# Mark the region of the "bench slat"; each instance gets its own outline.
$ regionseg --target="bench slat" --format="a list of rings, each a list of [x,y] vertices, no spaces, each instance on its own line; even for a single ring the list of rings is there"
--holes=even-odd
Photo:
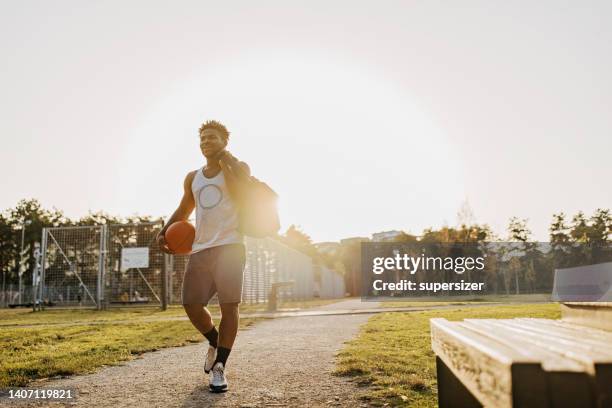
[[[515,347],[500,343],[444,319],[431,319],[432,348],[436,354],[453,373],[484,406],[497,407],[510,407],[514,406],[529,407],[549,406],[546,379],[538,360]],[[518,378],[530,380],[518,382],[513,380]]]
[[[609,344],[612,344],[612,332],[578,325],[560,320],[555,320],[536,318],[517,318],[512,320],[536,326],[551,328],[551,330],[558,330],[573,334],[580,334],[580,337],[594,340]]]
[[[540,347],[536,344],[526,341],[524,337],[516,333],[498,330],[484,321],[467,319],[457,323],[463,327],[490,338],[500,344],[512,344],[543,366],[544,371],[577,372],[584,372],[587,366],[583,363],[574,360],[562,355],[555,351]]]
[[[562,320],[534,318],[496,319],[467,319],[457,322],[450,322],[444,319],[431,319],[432,348],[436,354],[436,364],[438,375],[439,404],[441,408],[473,408],[481,405],[489,407],[575,407],[612,408],[612,303],[598,303],[593,304],[579,303],[562,304]]]
[[[544,334],[533,331],[514,322],[513,319],[502,320],[488,319],[465,319],[465,324],[473,322],[481,327],[485,327],[495,331],[501,331],[507,334],[515,334],[532,344],[551,351],[555,352],[586,365],[590,373],[594,373],[594,367],[595,363],[612,363],[612,348],[608,347],[594,347],[588,344],[583,343],[581,338],[577,338],[569,339],[558,336],[554,333]]]
[[[507,338],[518,343],[526,344],[542,353],[542,366],[544,370],[550,373],[549,380],[551,389],[557,390],[551,397],[557,399],[562,403],[569,401],[607,400],[612,398],[612,360],[611,350],[609,344],[599,343],[595,346],[582,343],[581,337],[566,339],[554,331],[547,333],[540,333],[532,331],[530,327],[520,325],[518,319],[497,320],[493,319],[466,319],[461,325],[490,333],[494,336]],[[566,372],[557,365],[561,360],[572,360],[583,366],[584,374]],[[565,393],[566,397],[561,398]]]
[[[549,320],[550,324],[560,327],[573,328],[592,337],[612,342],[612,332],[604,330],[581,325],[564,320]],[[547,320],[546,318],[541,320]]]
[[[562,339],[568,341],[575,341],[578,339],[579,342],[595,351],[600,350],[604,354],[612,358],[612,335],[607,339],[592,335],[592,333],[586,332],[582,328],[577,326],[571,327],[563,327],[554,325],[551,320],[543,320],[536,321],[525,319],[504,320],[505,324],[527,329],[535,333],[557,339]]]

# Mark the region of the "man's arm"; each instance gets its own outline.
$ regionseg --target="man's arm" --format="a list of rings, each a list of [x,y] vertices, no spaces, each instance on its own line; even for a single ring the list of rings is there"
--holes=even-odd
[[[164,226],[159,232],[157,236],[157,241],[161,250],[167,253],[172,253],[168,247],[164,235],[168,227],[173,223],[177,221],[187,220],[195,207],[195,200],[191,188],[192,182],[197,170],[188,173],[184,181],[184,191],[183,196],[178,207],[168,220]]]

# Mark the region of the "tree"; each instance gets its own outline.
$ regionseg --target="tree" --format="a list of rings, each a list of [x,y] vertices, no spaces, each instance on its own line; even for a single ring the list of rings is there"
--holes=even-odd
[[[600,244],[604,244],[609,243],[611,238],[612,232],[612,215],[609,209],[597,209],[594,214],[590,219],[591,223],[591,227],[589,233],[589,239],[593,242]]]
[[[287,245],[313,258],[313,261],[317,261],[319,260],[317,248],[313,245],[311,237],[303,232],[298,226],[294,225],[290,225],[281,240]]]
[[[553,215],[553,219],[549,228],[553,268],[557,268],[565,266],[568,261],[567,256],[571,250],[570,246],[572,239],[570,232],[570,228],[566,222],[566,215],[562,212]]]
[[[125,221],[120,217],[111,215],[102,211],[92,212],[91,211],[85,216],[80,218],[75,224],[80,226],[95,225],[101,225],[120,224]]]
[[[494,236],[489,226],[485,224],[481,225],[476,224],[472,225],[467,225],[463,224],[457,228],[447,227],[443,227],[437,231],[430,228],[424,230],[420,241],[428,242],[449,243],[457,242],[460,243],[476,243],[485,241]]]
[[[509,222],[508,231],[510,241],[521,241],[524,252],[521,257],[512,257],[509,271],[510,270],[514,275],[515,279],[515,288],[516,294],[520,294],[519,276],[520,272],[527,268],[521,262],[529,251],[533,249],[533,245],[527,244],[532,234],[531,230],[527,226],[528,219],[519,219],[516,217],[512,217]],[[530,276],[530,279],[535,280],[534,276]],[[532,263],[529,268],[533,268]]]
[[[567,225],[565,213],[554,214],[550,229],[550,238],[553,251],[553,267],[567,267],[611,261],[612,253],[610,246],[610,236],[612,232],[612,216],[609,209],[596,209],[592,216],[588,217],[581,211],[572,217],[571,224]]]
[[[19,230],[19,237],[17,245],[20,247],[20,235],[23,228],[24,243],[24,247],[30,247],[30,262],[28,266],[30,271],[33,266],[34,260],[32,254],[35,242],[40,242],[43,227],[55,227],[71,224],[70,220],[65,217],[62,211],[56,209],[48,210],[44,209],[39,201],[35,199],[21,199],[14,208],[7,211],[8,215],[8,222],[13,230]],[[22,276],[26,279],[25,284],[28,284],[27,280],[32,278],[29,273]],[[10,275],[11,279],[16,279],[16,270]],[[18,263],[19,254],[17,253],[14,258]],[[16,237],[13,241],[17,241]]]
[[[18,245],[17,235],[14,226],[14,222],[6,215],[0,213],[0,272],[2,275],[2,280],[1,285],[2,292],[1,296],[6,296],[5,287],[14,279],[16,279],[17,273],[16,269],[20,249]],[[1,304],[6,303],[9,299],[3,298]]]
[[[567,244],[570,240],[569,232],[569,228],[566,222],[566,215],[562,212],[557,214],[553,214],[553,219],[551,225],[549,229],[550,235],[550,240],[551,244]]]
[[[512,217],[509,222],[508,231],[510,240],[513,241],[527,242],[532,234],[531,230],[527,226],[528,219],[519,219],[516,217]]]
[[[580,210],[572,219],[572,223],[571,227],[570,234],[574,242],[578,242],[587,243],[589,238],[589,226],[585,214]]]
[[[362,292],[362,275],[361,252],[361,243],[357,240],[353,240],[341,243],[341,248],[339,252],[340,260],[346,271],[345,278],[346,291],[353,296],[360,296]]]
[[[457,226],[473,225],[477,224],[476,223],[476,219],[473,211],[467,199],[462,203],[462,204],[457,214]]]
[[[590,219],[590,228],[588,232],[588,240],[590,244],[591,254],[591,262],[596,263],[609,261],[612,257],[610,245],[610,236],[612,233],[612,216],[609,209],[597,209],[594,214]]]

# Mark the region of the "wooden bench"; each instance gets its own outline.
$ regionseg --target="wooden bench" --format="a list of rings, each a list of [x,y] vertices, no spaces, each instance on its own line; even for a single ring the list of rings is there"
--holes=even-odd
[[[451,322],[444,319],[431,319],[431,332],[432,348],[436,355],[439,407],[612,407],[612,303],[583,304],[562,304],[562,320],[528,318],[508,319],[467,319],[457,322]]]

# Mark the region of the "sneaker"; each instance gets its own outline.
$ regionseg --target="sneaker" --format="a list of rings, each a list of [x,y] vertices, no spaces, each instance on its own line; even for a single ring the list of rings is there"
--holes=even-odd
[[[209,345],[205,361],[204,370],[207,375],[211,370],[214,363],[216,359],[217,353],[217,348],[213,347]]]
[[[212,369],[211,379],[209,386],[211,391],[217,393],[223,392],[227,391],[228,384],[224,372],[224,366],[222,362],[217,362]]]

